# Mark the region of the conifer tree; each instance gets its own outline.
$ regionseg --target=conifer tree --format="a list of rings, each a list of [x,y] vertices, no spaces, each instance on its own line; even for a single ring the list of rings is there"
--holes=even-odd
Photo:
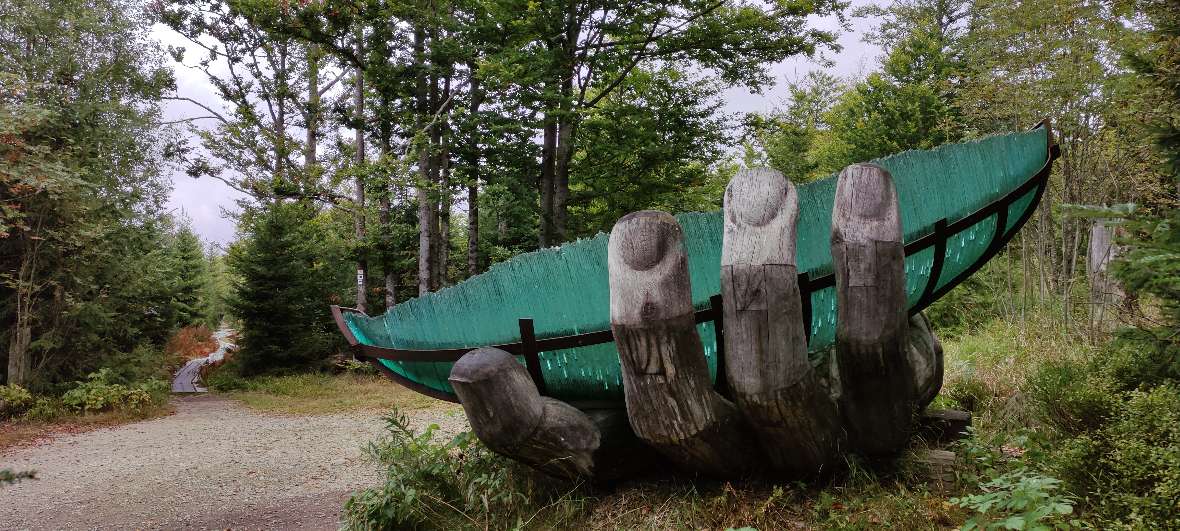
[[[314,210],[304,202],[275,202],[254,213],[247,226],[248,238],[230,249],[229,264],[240,279],[232,309],[242,326],[240,361],[242,373],[248,375],[316,367],[325,357],[330,343],[322,326],[328,302],[321,288],[315,265],[314,238],[308,238],[305,227],[314,216]]]
[[[1131,65],[1137,73],[1145,79],[1150,87],[1140,105],[1153,110],[1153,119],[1150,124],[1163,173],[1171,178],[1170,186],[1173,195],[1180,186],[1180,118],[1175,111],[1180,108],[1180,46],[1180,13],[1175,8],[1175,3],[1167,0],[1151,0],[1143,4],[1153,27],[1148,45],[1140,53],[1130,55]],[[1130,250],[1123,259],[1114,264],[1115,271],[1129,292],[1155,296],[1160,303],[1168,322],[1162,335],[1173,345],[1177,344],[1175,330],[1180,321],[1180,243],[1180,210],[1174,208],[1161,216],[1132,219],[1129,227],[1141,236],[1130,241]]]
[[[182,225],[177,232],[171,248],[172,276],[175,283],[173,300],[176,313],[176,326],[183,327],[203,323],[208,319],[210,306],[207,297],[210,276],[201,241],[192,231],[188,225]]]

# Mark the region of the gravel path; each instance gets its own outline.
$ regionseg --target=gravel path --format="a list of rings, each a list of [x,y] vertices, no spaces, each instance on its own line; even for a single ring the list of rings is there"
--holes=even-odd
[[[0,489],[0,527],[7,529],[336,529],[342,504],[353,490],[380,483],[380,470],[362,457],[362,446],[381,434],[380,412],[369,411],[335,415],[294,417],[260,414],[227,399],[206,395],[175,398],[176,414],[167,417],[83,433],[52,438],[32,446],[14,448],[0,454],[0,466],[17,470],[36,470],[39,479]],[[446,435],[466,429],[465,417],[452,406],[406,412],[416,427],[438,423]]]

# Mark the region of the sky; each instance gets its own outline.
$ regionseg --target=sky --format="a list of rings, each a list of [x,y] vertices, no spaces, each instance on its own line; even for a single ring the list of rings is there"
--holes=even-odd
[[[235,201],[244,196],[220,181],[206,177],[194,179],[176,170],[171,177],[174,186],[167,206],[175,215],[187,218],[193,230],[206,242],[223,248],[235,239],[234,217]],[[726,113],[764,112],[781,105],[786,97],[786,82],[800,79],[810,71],[825,68],[819,62],[805,57],[795,57],[772,66],[771,71],[778,83],[758,94],[741,87],[730,88],[724,94]],[[852,31],[841,33],[839,42],[842,48],[840,52],[828,52],[823,56],[831,63],[827,71],[842,77],[857,76],[873,68],[881,51],[875,46],[861,41],[861,35],[872,27],[874,21],[863,19],[851,20]],[[220,112],[223,108],[204,72],[180,64],[171,62],[177,83],[177,96],[194,99]],[[150,34],[165,46],[183,46],[190,50],[185,64],[192,65],[197,55],[193,45],[164,25],[157,24]],[[167,101],[164,110],[165,120],[176,120],[209,114],[192,103],[180,101]],[[814,26],[828,30],[841,32],[837,20],[829,17],[817,19]],[[211,125],[210,119],[195,122],[201,125]],[[853,1],[855,6],[864,1]]]

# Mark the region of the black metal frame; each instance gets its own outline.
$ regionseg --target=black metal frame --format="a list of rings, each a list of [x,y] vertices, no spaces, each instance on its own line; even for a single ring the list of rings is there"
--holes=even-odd
[[[1053,163],[1061,154],[1049,124],[1046,119],[1036,126],[1048,129],[1048,157],[1043,167],[1024,183],[999,199],[952,223],[943,218],[934,224],[933,231],[905,245],[904,254],[909,256],[934,246],[934,259],[929,280],[918,301],[908,312],[914,316],[990,261],[1030,218],[1043,196]],[[432,397],[458,403],[456,395],[434,389],[399,375],[377,360],[419,362],[455,362],[465,354],[479,347],[431,350],[412,350],[365,345],[357,341],[343,317],[344,313],[364,313],[359,310],[332,305],[331,309],[336,323],[350,345],[388,377],[413,390]],[[491,346],[525,358],[527,370],[542,395],[547,395],[547,386],[542,374],[539,353],[613,342],[614,338],[610,329],[582,334],[542,339],[536,339],[533,318],[521,318],[518,322],[521,341]],[[948,240],[992,215],[996,216],[996,231],[988,247],[981,256],[966,269],[941,287],[937,287],[944,265]],[[695,323],[714,321],[716,331],[718,360],[717,387],[725,387],[722,296],[712,295],[709,308],[694,311]],[[812,280],[806,272],[798,276],[806,336],[810,339],[812,310],[811,293],[836,286],[833,272]],[[1013,226],[1011,230],[1006,231],[1008,211],[1013,203],[1034,190],[1035,194],[1029,208]]]

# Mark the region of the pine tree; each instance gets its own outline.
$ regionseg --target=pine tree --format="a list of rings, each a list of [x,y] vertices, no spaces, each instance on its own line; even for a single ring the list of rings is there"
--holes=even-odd
[[[1156,149],[1162,163],[1162,172],[1170,177],[1173,194],[1180,185],[1180,116],[1176,111],[1180,106],[1180,46],[1180,14],[1171,0],[1151,0],[1144,6],[1153,27],[1148,45],[1140,53],[1130,55],[1131,67],[1148,82],[1149,88],[1140,104],[1153,111],[1153,119],[1149,126],[1154,134]],[[1168,322],[1161,337],[1175,345],[1177,341],[1175,330],[1180,321],[1180,254],[1180,210],[1172,209],[1160,217],[1142,216],[1130,219],[1129,227],[1140,235],[1128,242],[1130,249],[1125,258],[1114,263],[1114,270],[1129,292],[1153,296],[1160,304]]]
[[[315,269],[314,238],[309,238],[305,228],[313,217],[314,211],[303,202],[280,202],[270,204],[247,220],[249,237],[230,249],[229,264],[240,279],[232,309],[242,325],[239,356],[242,373],[248,375],[314,367],[325,358],[330,342],[321,325],[326,314],[327,300]]]
[[[205,323],[209,317],[210,304],[207,298],[210,275],[201,241],[192,231],[189,226],[184,225],[177,232],[171,248],[172,276],[175,282],[173,300],[176,313],[176,325],[182,327]]]

